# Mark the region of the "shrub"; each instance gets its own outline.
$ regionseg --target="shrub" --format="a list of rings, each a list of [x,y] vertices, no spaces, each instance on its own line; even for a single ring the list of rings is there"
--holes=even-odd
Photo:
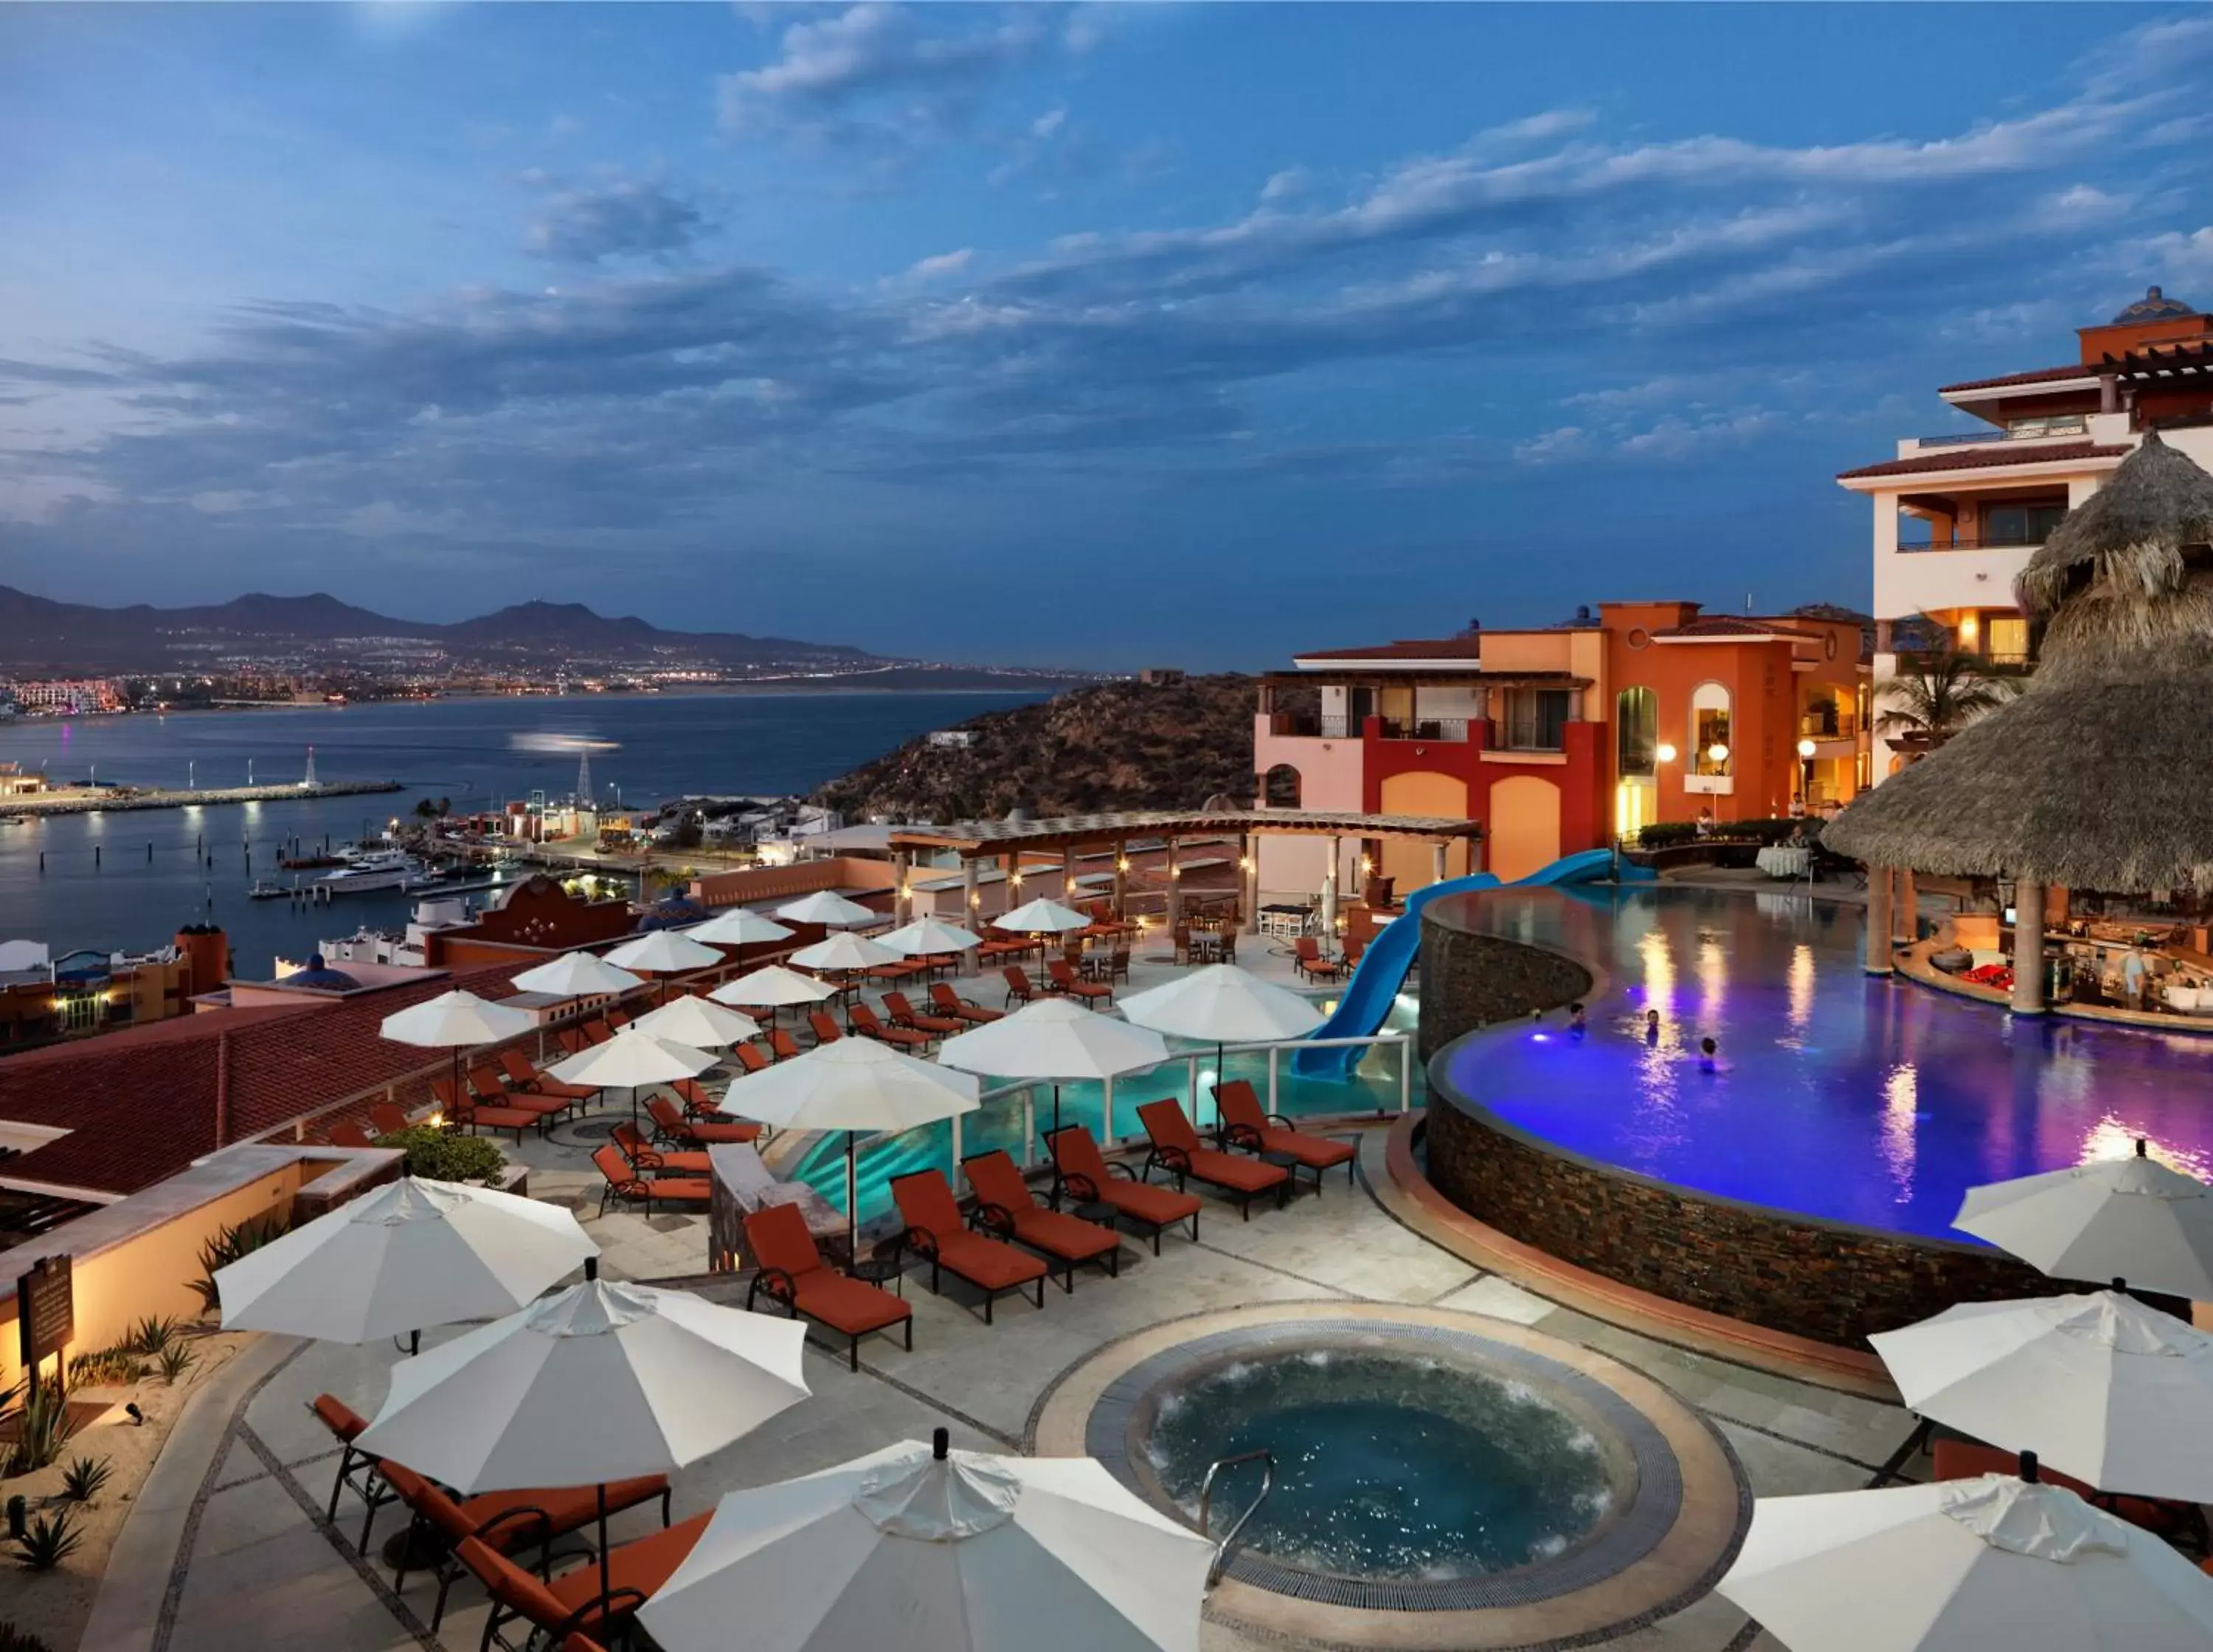
[[[158,1358],[181,1336],[181,1328],[174,1318],[149,1316],[138,1321],[120,1345],[121,1351]]]
[[[1714,823],[1709,834],[1702,840],[1695,821],[1658,822],[1639,828],[1638,846],[1645,850],[1655,850],[1698,842],[1777,844],[1787,840],[1794,830],[1804,829],[1811,832],[1819,822],[1784,818]]]
[[[21,1536],[14,1539],[19,1564],[34,1570],[52,1570],[67,1558],[80,1545],[82,1534],[76,1528],[76,1518],[69,1507],[64,1506],[41,1514],[28,1522]]]
[[[190,1346],[180,1341],[170,1344],[160,1353],[158,1362],[166,1386],[173,1386],[197,1361],[197,1355]]]
[[[91,1350],[72,1356],[69,1367],[70,1387],[122,1385],[138,1380],[145,1369],[127,1340],[103,1349]]]
[[[112,1476],[112,1466],[108,1460],[82,1456],[70,1462],[64,1472],[64,1495],[73,1502],[88,1504],[94,1501]]]
[[[284,1217],[273,1214],[225,1227],[204,1244],[198,1255],[203,1277],[189,1283],[203,1301],[203,1314],[213,1314],[220,1308],[220,1293],[213,1277],[215,1272],[282,1236],[288,1228]]]
[[[16,1629],[12,1623],[0,1622],[0,1652],[54,1652],[50,1643],[33,1634]]]
[[[18,1411],[17,1437],[0,1470],[0,1474],[9,1476],[26,1474],[50,1465],[58,1459],[67,1439],[67,1402],[58,1384],[49,1384],[39,1389]]]
[[[496,1179],[504,1166],[504,1157],[497,1144],[487,1138],[461,1135],[424,1124],[378,1138],[377,1145],[403,1150],[405,1171],[411,1176],[448,1181]]]

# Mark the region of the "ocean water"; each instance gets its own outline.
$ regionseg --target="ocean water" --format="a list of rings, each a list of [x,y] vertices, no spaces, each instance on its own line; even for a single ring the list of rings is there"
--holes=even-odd
[[[321,936],[402,924],[414,898],[394,892],[344,896],[325,910],[295,911],[289,901],[248,902],[244,893],[257,876],[279,877],[277,856],[291,841],[356,840],[425,798],[448,798],[458,811],[488,808],[536,791],[566,797],[577,780],[575,757],[518,747],[516,737],[558,733],[617,743],[592,757],[593,787],[604,801],[649,806],[682,793],[802,793],[928,730],[1040,698],[1035,692],[878,693],[850,692],[460,699],[321,708],[26,721],[0,728],[0,756],[62,779],[168,786],[264,783],[302,777],[311,746],[321,781],[399,779],[405,789],[391,794],[208,808],[54,817],[0,828],[0,938],[42,940],[55,949],[142,950],[164,943],[181,924],[211,917],[229,932],[241,975],[265,972],[275,953],[297,956]]]

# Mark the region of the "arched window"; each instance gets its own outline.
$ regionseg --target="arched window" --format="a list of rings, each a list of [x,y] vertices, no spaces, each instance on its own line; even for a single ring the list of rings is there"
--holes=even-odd
[[[1734,753],[1731,748],[1731,703],[1728,689],[1717,683],[1706,682],[1694,691],[1692,702],[1692,773],[1706,777],[1726,777],[1733,773]]]
[[[1300,772],[1294,765],[1280,764],[1271,767],[1262,777],[1262,804],[1267,808],[1296,808],[1301,805],[1302,783]]]
[[[1618,774],[1624,777],[1651,777],[1656,772],[1657,705],[1655,692],[1642,686],[1622,689],[1617,696],[1616,717]]]

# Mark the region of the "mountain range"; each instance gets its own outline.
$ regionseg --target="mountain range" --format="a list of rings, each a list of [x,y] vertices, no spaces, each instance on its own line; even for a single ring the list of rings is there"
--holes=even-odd
[[[848,645],[729,633],[667,631],[636,617],[605,617],[580,604],[529,601],[448,625],[398,619],[348,604],[324,593],[294,597],[253,593],[216,605],[163,609],[143,604],[116,608],[61,602],[0,585],[0,673],[19,675],[64,672],[159,673],[188,663],[204,671],[211,660],[305,648],[328,659],[365,651],[379,639],[403,639],[438,646],[457,662],[497,664],[557,663],[572,667],[693,664],[744,671],[778,667],[862,669],[884,663],[880,657]]]

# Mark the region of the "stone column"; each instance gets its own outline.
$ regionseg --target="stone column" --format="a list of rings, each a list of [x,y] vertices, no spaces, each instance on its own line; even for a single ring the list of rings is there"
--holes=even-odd
[[[964,911],[961,926],[973,929],[978,923],[978,861],[972,856],[964,856],[962,862]]]
[[[1245,934],[1254,936],[1259,933],[1258,899],[1259,883],[1258,860],[1259,839],[1248,832],[1241,840],[1243,848],[1241,857],[1246,863],[1241,882],[1242,892],[1242,928]]]
[[[1062,850],[1060,904],[1072,907],[1075,896],[1075,869],[1076,847],[1071,844]]]
[[[1115,917],[1119,919],[1126,917],[1126,885],[1127,838],[1116,838],[1113,846],[1114,863],[1113,886],[1113,907]]]
[[[2021,881],[2016,887],[2014,978],[2010,1007],[2015,1014],[2033,1015],[2045,1013],[2045,892],[2042,884]]]
[[[1893,911],[1894,934],[1908,945],[1918,940],[1918,917],[1917,892],[1913,871],[1910,867],[1900,869],[1897,902]]]
[[[1338,881],[1342,863],[1342,838],[1333,834],[1329,838],[1329,857],[1322,887],[1321,914],[1325,941],[1335,935],[1338,903]]]
[[[1448,876],[1448,844],[1441,840],[1432,846],[1432,883],[1442,883]]]
[[[1887,975],[1893,972],[1890,942],[1893,930],[1892,911],[1893,869],[1885,866],[1869,865],[1868,869],[1868,903],[1865,929],[1865,972],[1872,975]]]
[[[1020,851],[1009,851],[1003,856],[1003,913],[1023,903],[1024,898],[1018,882],[1021,862]]]
[[[1164,873],[1166,882],[1166,917],[1171,932],[1182,921],[1182,900],[1178,868],[1178,843],[1174,835],[1164,838]]]
[[[911,920],[912,914],[910,887],[911,857],[908,852],[903,850],[893,852],[892,859],[895,879],[893,917],[895,925],[904,925]]]

